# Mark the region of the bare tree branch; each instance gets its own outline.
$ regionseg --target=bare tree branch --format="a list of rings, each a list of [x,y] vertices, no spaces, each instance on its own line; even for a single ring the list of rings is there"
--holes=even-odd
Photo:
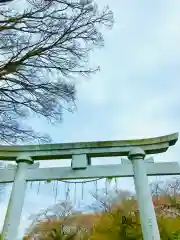
[[[48,137],[39,135],[25,125],[22,125],[22,120],[27,118],[33,113],[51,120],[53,123],[62,119],[62,114],[64,110],[71,110],[75,103],[76,95],[75,85],[73,80],[78,78],[80,75],[87,76],[96,72],[98,68],[90,68],[88,65],[89,52],[95,48],[103,46],[103,37],[100,26],[112,27],[113,15],[107,6],[101,12],[95,3],[88,1],[82,4],[81,1],[54,0],[48,1],[36,0],[38,1],[28,0],[28,7],[21,13],[11,9],[0,9],[0,32],[1,36],[0,41],[0,52],[2,57],[0,59],[0,140],[4,142],[12,142],[30,140],[37,138],[45,140]],[[66,106],[70,104],[70,109]]]
[[[52,237],[57,237],[58,240],[61,236],[65,240],[65,239],[69,239],[77,234],[77,229],[73,232],[71,228],[67,235],[65,229],[67,227],[68,223],[68,219],[74,215],[72,214],[76,214],[76,212],[73,207],[72,203],[67,201],[60,201],[59,203],[55,204],[48,208],[44,210],[38,214],[31,216],[30,217],[31,220],[33,220],[30,226],[26,231],[26,234],[30,237],[31,236],[39,235],[39,239],[46,239],[45,237],[50,237],[48,238],[47,239],[56,239],[54,238],[49,238]]]

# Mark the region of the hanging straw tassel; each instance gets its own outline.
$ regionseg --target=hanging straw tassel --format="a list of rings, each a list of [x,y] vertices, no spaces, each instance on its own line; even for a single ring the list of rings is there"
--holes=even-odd
[[[55,203],[56,203],[58,192],[58,183],[59,183],[57,179],[55,189]]]
[[[108,194],[108,179],[106,179],[105,182],[105,187],[106,197]]]
[[[119,179],[115,178],[115,190],[117,194],[118,192],[118,180]]]
[[[84,198],[84,182],[82,182],[82,193],[81,191],[82,195],[82,201]]]
[[[37,194],[38,195],[40,190],[40,186],[41,182],[39,181],[38,185]]]
[[[76,184],[78,183],[75,183],[74,188],[74,204],[76,204]]]
[[[96,200],[98,197],[98,181],[96,179],[95,183],[96,193]]]

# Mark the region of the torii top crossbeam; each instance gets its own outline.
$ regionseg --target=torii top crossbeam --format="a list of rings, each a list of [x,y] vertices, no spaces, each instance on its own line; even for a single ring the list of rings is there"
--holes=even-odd
[[[7,212],[3,228],[2,239],[5,240],[12,240],[16,239],[21,214],[24,200],[27,181],[40,181],[52,179],[57,180],[62,179],[104,177],[129,176],[133,176],[134,180],[141,220],[144,239],[149,240],[155,239],[160,240],[160,236],[151,196],[150,190],[148,184],[148,179],[147,175],[170,174],[180,173],[180,169],[177,163],[164,163],[161,166],[157,163],[152,163],[144,164],[144,159],[146,154],[152,154],[165,152],[168,148],[170,146],[174,145],[178,139],[178,133],[173,134],[160,137],[146,139],[136,140],[106,141],[94,142],[69,143],[59,144],[29,145],[15,146],[0,146],[0,159],[3,160],[10,161],[14,160],[18,163],[15,169],[8,169],[0,170],[0,182],[13,182],[13,186],[10,198]],[[123,164],[103,166],[91,166],[91,161],[88,160],[92,157],[107,157],[110,156],[127,156],[131,160],[132,164]],[[34,168],[37,164],[33,164],[34,160],[68,159],[66,158],[72,158],[71,167],[67,167],[38,169]]]
[[[106,141],[85,142],[73,143],[53,144],[31,145],[20,145],[4,146],[0,146],[0,159],[10,161],[15,160],[23,154],[24,154],[32,158],[32,160],[44,160],[61,159],[65,159],[72,158],[73,155],[81,154],[85,154],[89,157],[97,157],[120,156],[127,156],[133,147],[139,147],[144,150],[145,154],[152,154],[165,152],[168,148],[170,146],[174,145],[178,139],[178,133],[168,135],[159,137],[142,139],[134,140],[128,140]]]

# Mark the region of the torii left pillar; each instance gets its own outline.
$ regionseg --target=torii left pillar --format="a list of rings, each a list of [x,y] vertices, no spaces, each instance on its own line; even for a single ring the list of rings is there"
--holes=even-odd
[[[16,159],[17,164],[17,168],[15,176],[9,202],[5,219],[3,227],[2,236],[2,240],[16,240],[17,238],[21,215],[24,202],[25,195],[27,182],[26,181],[26,174],[29,164],[33,164],[33,160],[28,156],[21,156]]]

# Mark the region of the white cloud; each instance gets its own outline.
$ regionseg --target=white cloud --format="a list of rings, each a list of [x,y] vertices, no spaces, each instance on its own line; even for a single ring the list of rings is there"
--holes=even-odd
[[[108,93],[106,87],[106,83],[105,85],[104,79],[102,79],[100,74],[96,73],[98,74],[88,81],[81,82],[77,87],[78,100],[82,102],[84,101],[89,102],[92,104],[96,104],[99,105],[104,104],[107,100]]]

